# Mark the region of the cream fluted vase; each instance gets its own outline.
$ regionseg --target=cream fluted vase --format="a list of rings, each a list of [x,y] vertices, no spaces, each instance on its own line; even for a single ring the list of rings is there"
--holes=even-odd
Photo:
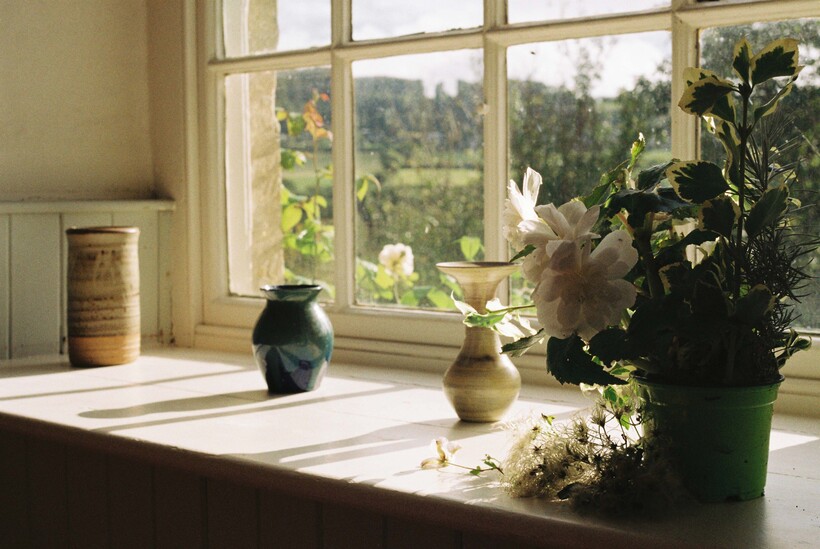
[[[488,328],[466,326],[463,344],[457,357],[445,373],[443,381],[444,392],[461,420],[475,422],[493,422],[502,419],[518,397],[521,385],[520,374],[508,356],[501,354],[501,344],[497,333]],[[455,278],[464,292],[464,301],[481,313],[486,312],[486,303],[494,297],[499,283],[518,269],[518,265],[505,262],[463,262],[437,263],[438,270]]]

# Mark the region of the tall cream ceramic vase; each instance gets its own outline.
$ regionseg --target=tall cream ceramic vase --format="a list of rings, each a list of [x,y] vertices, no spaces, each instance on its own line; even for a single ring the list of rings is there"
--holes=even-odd
[[[89,227],[68,229],[67,304],[68,340],[69,358],[72,365],[82,367],[114,365],[135,361],[140,355],[140,309],[138,249],[139,229],[135,227]]]
[[[454,362],[445,373],[443,381],[444,392],[461,420],[475,422],[492,422],[502,419],[518,397],[521,385],[520,374],[507,355],[500,353],[501,344],[497,333],[488,328],[467,326],[465,330],[465,337],[459,353]],[[486,303],[494,297],[497,287],[501,281],[518,269],[518,265],[502,262],[462,262],[437,263],[438,269],[456,279],[463,291],[465,302],[481,313],[486,313]]]

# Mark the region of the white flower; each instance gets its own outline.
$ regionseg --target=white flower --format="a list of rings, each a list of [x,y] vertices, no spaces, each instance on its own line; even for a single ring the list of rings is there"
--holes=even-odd
[[[409,277],[414,272],[414,259],[411,247],[401,243],[385,245],[378,255],[379,263],[383,265],[387,271],[394,275]]]
[[[607,235],[590,254],[591,240],[580,245],[574,241],[566,240],[559,242],[551,254],[532,297],[536,305],[538,319],[548,335],[565,339],[576,332],[586,341],[606,327],[617,323],[624,309],[634,304],[636,289],[632,284],[622,279],[638,261],[638,255],[632,244],[632,239],[626,231],[618,230]]]
[[[519,228],[522,221],[529,220],[539,220],[535,210],[538,194],[542,181],[541,175],[531,168],[527,168],[522,185],[523,192],[518,190],[516,183],[511,179],[508,185],[508,197],[505,202],[502,233],[515,249],[523,248],[522,238],[523,235]]]
[[[538,220],[526,220],[521,222],[519,229],[523,235],[522,240],[525,245],[531,245],[535,247],[534,251],[524,259],[522,266],[522,273],[526,279],[536,283],[540,280],[552,254],[562,241],[574,241],[579,246],[586,245],[591,239],[599,237],[590,231],[599,217],[600,208],[596,205],[588,210],[581,201],[574,200],[564,204],[557,208],[552,204],[535,207]]]
[[[438,456],[429,458],[422,461],[421,466],[422,469],[429,469],[445,467],[449,464],[453,456],[461,447],[459,444],[450,441],[444,437],[437,437],[432,444]]]

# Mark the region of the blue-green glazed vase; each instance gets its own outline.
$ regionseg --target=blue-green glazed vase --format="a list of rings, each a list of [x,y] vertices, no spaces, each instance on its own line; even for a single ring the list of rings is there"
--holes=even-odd
[[[318,388],[327,369],[331,356],[334,338],[332,325],[326,313],[316,300],[322,289],[321,285],[265,285],[261,289],[268,301],[255,325],[252,337],[253,350],[256,363],[264,376],[270,393],[295,393],[309,391]]]

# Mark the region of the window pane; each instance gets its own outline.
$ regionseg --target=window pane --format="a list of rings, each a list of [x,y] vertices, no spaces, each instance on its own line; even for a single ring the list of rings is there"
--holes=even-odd
[[[449,289],[434,265],[440,261],[482,258],[481,243],[483,232],[483,129],[479,111],[483,101],[481,53],[474,51],[455,51],[357,62],[353,64],[356,111],[355,136],[357,191],[356,246],[357,261],[356,294],[358,303],[450,308]]]
[[[820,232],[820,212],[817,207],[820,188],[820,154],[817,149],[820,138],[820,51],[820,33],[817,18],[707,29],[701,32],[701,65],[727,78],[736,79],[731,67],[731,58],[734,44],[743,36],[747,37],[755,52],[771,41],[782,37],[792,37],[800,41],[800,64],[806,66],[800,74],[792,91],[781,103],[778,112],[787,115],[784,139],[794,139],[794,146],[779,159],[780,165],[797,161],[796,172],[798,183],[793,186],[793,194],[807,207],[803,211],[798,229],[815,238]],[[820,328],[820,277],[820,252],[815,252],[813,261],[806,269],[814,276],[799,293],[805,296],[795,308],[800,317],[796,320],[798,325],[816,330]],[[721,145],[704,127],[701,132],[701,150],[704,158],[721,163],[724,157]],[[774,87],[765,85],[755,88],[753,99],[756,105],[761,105],[772,95]]]
[[[559,205],[592,189],[602,175],[628,157],[630,146],[641,131],[646,136],[646,150],[638,163],[641,168],[666,161],[671,157],[670,134],[670,78],[671,36],[666,31],[514,46],[508,50],[508,83],[510,154],[510,177],[519,184],[528,165],[544,177],[538,203],[554,202]],[[513,301],[518,303],[524,289],[520,279],[513,281]]]
[[[222,28],[225,53],[226,57],[238,57],[328,45],[330,41],[330,0],[223,0],[222,9],[223,22]]]
[[[449,0],[445,2],[438,0],[416,0],[409,2],[402,0],[352,0],[353,39],[362,40],[400,36],[418,33],[443,31],[447,30],[469,28],[481,26],[483,18],[483,0]]]
[[[513,23],[547,20],[559,20],[618,13],[635,12],[655,8],[670,6],[670,0],[634,0],[624,1],[602,0],[543,0],[539,1],[527,0],[508,0],[508,22]]]
[[[330,110],[329,99],[330,71],[326,68],[233,75],[225,80],[226,140],[226,187],[228,230],[230,291],[237,295],[258,295],[258,287],[263,284],[320,282],[329,290],[323,297],[332,298],[333,249]]]

